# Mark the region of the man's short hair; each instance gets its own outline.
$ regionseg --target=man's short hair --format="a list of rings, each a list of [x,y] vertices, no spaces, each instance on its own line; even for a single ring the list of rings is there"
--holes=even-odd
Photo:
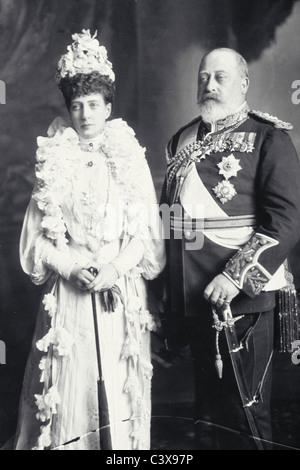
[[[213,49],[207,52],[203,57],[201,61],[200,66],[201,68],[201,65],[204,61],[207,56],[212,53],[218,51],[223,51],[232,53],[236,58],[237,64],[242,78],[249,77],[248,66],[247,62],[246,61],[243,56],[233,49],[223,47],[225,48],[219,48]]]

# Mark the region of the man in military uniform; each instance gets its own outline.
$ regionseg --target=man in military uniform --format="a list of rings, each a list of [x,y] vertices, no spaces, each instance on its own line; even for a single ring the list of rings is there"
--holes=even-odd
[[[172,206],[167,245],[168,260],[166,272],[168,298],[167,305],[167,343],[170,350],[177,350],[188,343],[194,356],[197,412],[199,420],[213,423],[215,434],[211,449],[270,449],[272,438],[270,411],[271,369],[273,346],[273,328],[276,291],[285,285],[284,261],[300,237],[300,169],[297,155],[287,131],[293,126],[269,115],[250,110],[246,101],[249,83],[247,62],[234,50],[223,48],[210,51],[201,61],[198,78],[198,100],[201,116],[178,131],[172,138],[167,147],[168,168],[161,202]]]

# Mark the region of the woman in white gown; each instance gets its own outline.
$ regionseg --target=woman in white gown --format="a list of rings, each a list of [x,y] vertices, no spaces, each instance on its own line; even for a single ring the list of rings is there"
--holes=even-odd
[[[165,258],[154,188],[144,150],[139,144],[132,129],[121,119],[110,120],[114,86],[114,75],[104,47],[87,30],[72,36],[73,42],[58,64],[58,82],[69,110],[72,125],[68,126],[61,118],[56,118],[48,130],[48,137],[39,137],[38,141],[35,188],[25,216],[20,243],[20,258],[23,269],[37,285],[44,284],[44,291],[22,389],[15,445],[15,450],[83,450],[100,449],[99,434],[100,430],[97,387],[98,371],[91,294],[95,292],[100,341],[101,359],[107,394],[112,444],[113,449],[149,449],[151,406],[150,397],[152,369],[150,351],[150,331],[155,326],[147,305],[146,280],[155,278],[164,268]],[[98,272],[95,278],[89,270],[93,266]]]

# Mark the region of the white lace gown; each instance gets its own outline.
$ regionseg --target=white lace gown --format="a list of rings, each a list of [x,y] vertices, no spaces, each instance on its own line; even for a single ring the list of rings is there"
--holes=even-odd
[[[20,256],[23,269],[36,284],[44,284],[44,293],[37,319],[36,328],[26,369],[21,397],[15,445],[15,450],[86,450],[99,449],[99,433],[102,427],[99,421],[97,387],[98,372],[91,295],[74,287],[68,280],[74,263],[85,265],[92,261],[98,266],[113,261],[119,273],[117,284],[121,292],[114,312],[106,312],[97,294],[96,296],[102,367],[107,393],[113,450],[150,449],[151,387],[152,366],[150,352],[150,332],[154,325],[153,319],[147,307],[146,279],[155,278],[164,267],[165,257],[153,184],[143,150],[139,145],[132,131],[123,120],[109,121],[98,140],[90,148],[82,148],[75,132],[58,118],[49,129],[47,138],[38,138],[36,174],[37,183],[25,216],[20,244]]]

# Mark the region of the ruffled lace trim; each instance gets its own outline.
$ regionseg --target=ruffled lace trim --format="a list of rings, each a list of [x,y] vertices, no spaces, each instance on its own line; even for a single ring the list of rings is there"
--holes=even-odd
[[[140,449],[144,447],[143,435],[148,433],[144,431],[149,425],[149,421],[151,417],[151,405],[143,392],[148,389],[144,384],[152,380],[153,368],[151,361],[145,356],[141,347],[143,336],[156,329],[156,324],[150,312],[142,306],[141,298],[134,294],[135,288],[134,278],[126,277],[127,289],[132,293],[128,297],[127,303],[124,307],[124,312],[126,319],[126,334],[120,359],[128,362],[128,376],[124,386],[124,393],[129,394],[132,407],[131,421],[132,427],[133,449]],[[58,361],[70,355],[74,346],[74,341],[63,325],[63,321],[57,309],[56,285],[49,294],[45,294],[42,302],[50,320],[50,326],[48,332],[36,342],[36,348],[45,353],[39,362],[40,376],[40,381],[44,384],[42,393],[34,395],[37,408],[36,419],[41,422],[40,431],[36,446],[31,450],[43,450],[51,447],[53,441],[52,434],[53,417],[57,414],[57,406],[62,402],[58,390],[58,379],[52,367],[53,361]]]
[[[150,414],[150,406],[144,394],[145,383],[150,381],[152,376],[152,364],[142,351],[141,342],[143,335],[155,328],[154,320],[149,311],[143,308],[141,300],[135,290],[135,277],[142,275],[148,264],[149,272],[155,269],[159,272],[160,268],[153,251],[152,241],[149,236],[148,222],[137,209],[137,201],[140,206],[149,207],[149,203],[154,202],[138,180],[136,171],[146,164],[145,151],[138,143],[132,129],[121,118],[107,123],[103,132],[99,150],[106,156],[113,177],[119,186],[123,204],[127,209],[127,215],[124,227],[126,239],[136,235],[142,239],[148,236],[149,240],[145,240],[145,254],[141,265],[133,269],[125,279],[127,285],[128,301],[124,308],[126,320],[126,335],[123,346],[121,360],[128,362],[128,377],[124,387],[124,392],[129,394],[132,405],[132,436],[134,440],[134,448],[141,448],[146,428],[149,424]],[[62,120],[58,119],[50,126],[48,138],[38,137],[38,143],[36,173],[38,184],[33,196],[43,214],[42,225],[45,235],[55,243],[59,250],[64,251],[67,247],[67,231],[61,207],[64,199],[70,190],[70,182],[78,170],[78,166],[82,160],[82,153],[79,147],[79,140],[75,131],[64,125]],[[72,338],[64,328],[61,312],[57,312],[56,292],[54,288],[44,299],[44,307],[50,319],[50,327],[45,336],[37,341],[36,348],[45,353],[40,362],[40,379],[44,386],[42,394],[35,396],[37,408],[37,419],[41,422],[40,433],[35,449],[40,450],[51,447],[52,441],[51,430],[53,417],[57,412],[57,406],[60,402],[57,378],[51,367],[52,361],[60,361],[64,356],[68,356],[74,346]]]
[[[79,139],[77,133],[71,128],[67,126],[61,118],[57,118],[50,127],[48,132],[49,137],[38,137],[38,149],[36,155],[36,168],[37,186],[33,196],[43,214],[42,226],[47,237],[52,240],[61,251],[65,251],[68,240],[66,236],[67,230],[62,210],[62,202],[70,192],[71,180],[75,177],[82,162],[82,152],[79,146]],[[156,201],[152,200],[153,196],[148,194],[140,179],[140,169],[147,166],[145,155],[145,149],[140,146],[132,129],[121,119],[115,119],[107,123],[102,133],[99,145],[99,151],[104,154],[112,176],[119,187],[121,207],[125,208],[127,220],[124,224],[123,237],[139,237],[144,243],[148,253],[151,253],[151,233],[149,225],[151,217],[147,212],[147,208],[155,206]]]

